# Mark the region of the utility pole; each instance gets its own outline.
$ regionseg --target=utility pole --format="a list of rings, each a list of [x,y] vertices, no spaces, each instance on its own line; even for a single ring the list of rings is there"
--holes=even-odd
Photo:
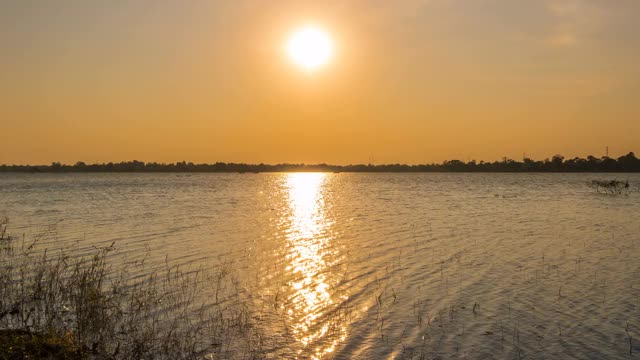
[[[606,156],[608,159],[609,155],[609,148],[610,147],[606,146]]]

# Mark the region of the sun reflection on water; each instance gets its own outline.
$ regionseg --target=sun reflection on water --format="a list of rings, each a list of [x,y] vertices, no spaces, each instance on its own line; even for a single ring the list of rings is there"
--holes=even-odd
[[[339,340],[346,338],[346,328],[344,324],[338,324],[338,337],[333,336],[329,339],[328,332],[335,329],[328,317],[338,300],[332,295],[329,270],[330,260],[337,258],[331,246],[331,222],[328,218],[323,188],[327,180],[327,173],[293,173],[287,175],[287,187],[289,198],[290,216],[287,237],[289,249],[287,257],[288,262],[287,271],[293,275],[291,301],[292,305],[287,314],[291,320],[293,333],[296,339],[313,358],[320,358],[324,355],[333,352]]]

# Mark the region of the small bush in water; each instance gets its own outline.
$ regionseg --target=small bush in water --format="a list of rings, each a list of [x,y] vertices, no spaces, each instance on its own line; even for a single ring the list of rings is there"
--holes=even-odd
[[[602,180],[592,180],[590,185],[592,189],[599,193],[616,194],[628,193],[630,188],[629,181],[609,180],[604,181]]]

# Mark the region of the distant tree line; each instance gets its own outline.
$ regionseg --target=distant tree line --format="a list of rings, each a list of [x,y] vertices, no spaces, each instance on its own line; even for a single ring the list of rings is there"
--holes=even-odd
[[[262,164],[228,163],[219,162],[212,164],[197,164],[190,162],[164,163],[133,161],[115,163],[87,164],[78,161],[74,166],[55,162],[50,165],[0,165],[0,172],[41,172],[54,173],[77,172],[237,172],[241,173],[264,172],[322,171],[327,172],[640,172],[640,161],[632,151],[626,155],[617,158],[588,156],[587,158],[575,158],[567,159],[560,155],[556,155],[549,159],[537,161],[525,157],[522,162],[503,157],[502,161],[485,162],[450,160],[444,162],[418,165],[396,164],[384,164],[380,165],[364,164],[351,165],[305,164]]]

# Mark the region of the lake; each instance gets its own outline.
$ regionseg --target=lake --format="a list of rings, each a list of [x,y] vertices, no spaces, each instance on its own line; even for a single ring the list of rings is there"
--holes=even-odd
[[[150,272],[168,264],[186,267],[223,261],[230,264],[246,297],[254,326],[262,332],[263,355],[268,358],[390,358],[625,359],[639,356],[640,347],[640,174],[461,174],[439,173],[407,174],[394,173],[146,174],[0,174],[0,214],[10,217],[10,232],[40,239],[39,248],[64,248],[78,256],[115,243],[114,265],[122,266],[132,259],[145,257]],[[596,194],[587,184],[594,179],[629,180],[633,192],[627,195]]]

